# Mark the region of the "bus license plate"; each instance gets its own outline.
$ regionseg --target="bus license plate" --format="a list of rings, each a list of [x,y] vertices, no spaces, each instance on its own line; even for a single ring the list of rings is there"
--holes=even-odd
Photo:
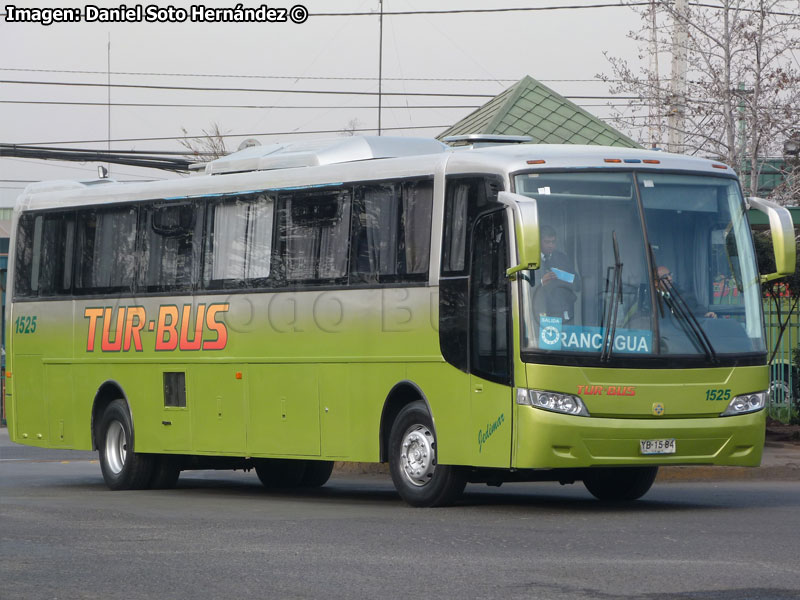
[[[676,453],[676,439],[655,439],[653,440],[640,440],[640,448],[641,454],[647,455],[658,454],[672,454]]]

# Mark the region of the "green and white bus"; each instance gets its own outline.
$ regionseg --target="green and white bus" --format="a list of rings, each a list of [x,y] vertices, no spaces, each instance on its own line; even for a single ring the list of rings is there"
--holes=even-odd
[[[9,281],[7,379],[8,424],[12,441],[41,447],[98,450],[103,477],[112,490],[172,487],[183,469],[255,469],[265,487],[320,486],[328,480],[334,461],[387,462],[399,495],[414,506],[452,503],[468,482],[581,481],[599,499],[633,500],[648,491],[660,465],[759,465],[762,456],[768,377],[759,281],[794,271],[793,228],[786,210],[762,200],[745,200],[732,169],[712,161],[638,149],[523,144],[448,146],[431,139],[355,137],[254,146],[207,164],[204,173],[178,180],[138,183],[56,181],[29,185],[15,207]],[[778,273],[759,276],[747,219],[748,205],[770,216]],[[720,276],[736,282],[737,303],[713,305],[714,283]]]

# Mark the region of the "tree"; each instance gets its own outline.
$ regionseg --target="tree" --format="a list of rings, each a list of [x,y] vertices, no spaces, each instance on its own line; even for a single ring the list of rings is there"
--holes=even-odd
[[[190,136],[186,128],[182,127],[181,130],[184,136],[179,142],[182,146],[188,150],[187,157],[190,160],[196,162],[208,162],[226,155],[230,154],[225,145],[224,135],[221,131],[218,123],[213,123],[209,130],[202,129],[203,136]]]
[[[341,130],[340,135],[343,136],[353,136],[361,129],[361,124],[358,118],[353,118],[348,121],[345,127]]]
[[[600,79],[609,82],[611,93],[636,96],[627,102],[635,114],[616,112],[613,120],[648,145],[661,145],[663,132],[670,127],[667,118],[669,111],[683,112],[682,147],[671,150],[721,159],[741,173],[745,164],[751,167],[750,193],[755,196],[762,156],[781,156],[783,142],[796,125],[800,107],[800,68],[792,53],[800,51],[800,15],[797,0],[720,0],[719,9],[704,3],[692,3],[680,10],[669,0],[653,0],[650,9],[637,9],[643,17],[643,28],[628,35],[640,44],[640,59],[650,58],[650,65],[642,69],[634,68],[624,59],[606,55],[611,65],[612,75],[597,75]],[[667,53],[685,52],[687,68],[686,88],[679,98],[672,92],[668,81],[659,76],[658,64]],[[651,107],[648,129],[642,128],[641,101]],[[684,35],[676,35],[682,28]]]

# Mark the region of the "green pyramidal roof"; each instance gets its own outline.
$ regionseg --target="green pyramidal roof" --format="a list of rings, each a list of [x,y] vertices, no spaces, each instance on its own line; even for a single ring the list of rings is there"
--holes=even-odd
[[[438,140],[447,136],[477,134],[526,135],[533,137],[533,143],[565,144],[588,144],[640,148],[639,144],[533,78],[527,76],[440,134]]]

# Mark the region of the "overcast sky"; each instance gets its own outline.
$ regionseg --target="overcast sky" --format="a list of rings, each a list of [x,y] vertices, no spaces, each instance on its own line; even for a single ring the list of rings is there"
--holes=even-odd
[[[0,80],[103,84],[99,87],[0,83],[0,142],[106,149],[109,136],[108,97],[109,39],[111,84],[285,90],[277,93],[257,92],[111,88],[111,149],[181,150],[177,140],[115,141],[119,140],[180,137],[182,128],[196,136],[216,122],[228,137],[227,146],[233,151],[245,137],[256,137],[263,143],[303,132],[344,129],[355,120],[359,128],[376,128],[378,80],[379,0],[304,1],[310,15],[305,23],[214,24],[192,23],[70,23],[49,25],[10,23],[0,16]],[[581,9],[545,11],[384,16],[383,37],[383,92],[397,93],[464,94],[496,95],[527,74],[567,96],[607,96],[607,85],[591,81],[597,73],[610,71],[603,51],[637,61],[637,47],[625,35],[640,24],[638,15],[627,7],[588,8],[617,0],[556,0],[491,2],[474,0],[384,0],[384,12],[583,5]],[[433,136],[487,101],[486,97],[384,96],[382,122],[386,134]],[[96,163],[66,163],[0,158],[0,203],[8,206],[28,181],[59,178],[84,179],[96,177]],[[127,181],[174,176],[160,171],[114,165],[111,176]],[[64,6],[83,7],[92,2],[66,3],[4,0],[3,4],[34,8]],[[605,99],[580,99],[576,102],[601,118],[609,113]],[[370,92],[374,95],[332,95],[291,93],[303,90]],[[215,107],[160,106],[132,107],[121,103],[227,105]],[[322,13],[374,12],[376,16],[314,16]],[[237,3],[207,1],[205,7],[233,7]],[[99,103],[95,105],[36,104],[32,102]],[[268,5],[288,9],[296,3],[291,0]],[[97,6],[118,7],[122,2],[94,2]],[[176,1],[172,5],[187,8],[195,2]],[[458,108],[413,108],[441,104]],[[287,108],[246,108],[242,106],[267,106]]]

